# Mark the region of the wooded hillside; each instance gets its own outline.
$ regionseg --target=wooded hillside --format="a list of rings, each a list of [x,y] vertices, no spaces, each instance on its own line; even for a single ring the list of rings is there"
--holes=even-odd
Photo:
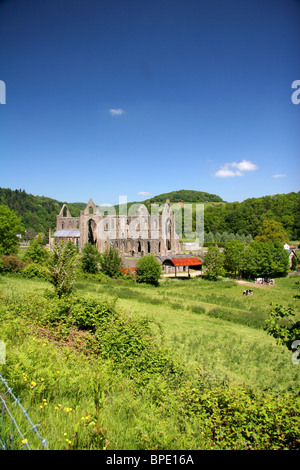
[[[36,196],[26,193],[25,189],[13,190],[4,188],[0,188],[0,205],[6,205],[19,216],[26,230],[32,230],[38,233],[48,233],[50,226],[53,230],[56,225],[56,217],[64,203],[44,196]],[[80,216],[80,211],[86,207],[86,203],[67,203],[72,216]]]
[[[298,240],[300,237],[300,192],[296,193],[292,192],[287,194],[279,194],[257,198],[250,198],[240,203],[238,202],[228,203],[224,205],[214,206],[207,206],[205,209],[204,223],[206,232],[229,232],[255,236],[258,234],[259,228],[262,224],[263,220],[269,219],[281,222],[292,240]]]
[[[257,198],[251,198],[241,202],[225,203],[219,196],[199,191],[185,190],[180,190],[158,195],[143,202],[150,210],[150,205],[156,203],[163,204],[168,198],[171,204],[180,202],[187,203],[205,203],[205,209],[204,226],[205,232],[220,233],[226,232],[230,233],[250,235],[255,238],[264,219],[271,219],[282,223],[292,240],[300,240],[300,192],[296,193],[279,194]],[[86,203],[69,203],[65,201],[62,202],[51,198],[29,194],[23,189],[15,190],[0,188],[0,205],[6,205],[20,217],[26,230],[31,230],[47,234],[50,226],[53,230],[56,225],[56,218],[64,202],[67,203],[72,216],[76,217],[80,216],[80,211],[86,207]],[[132,203],[127,203],[129,208]]]

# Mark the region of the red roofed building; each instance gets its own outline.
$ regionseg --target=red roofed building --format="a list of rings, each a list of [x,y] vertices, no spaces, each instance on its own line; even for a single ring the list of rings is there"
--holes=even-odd
[[[175,278],[178,272],[187,272],[190,276],[190,268],[194,270],[201,271],[202,275],[202,263],[199,258],[195,257],[188,257],[187,255],[183,256],[161,257],[162,265],[164,267],[164,271],[168,273],[175,272]]]

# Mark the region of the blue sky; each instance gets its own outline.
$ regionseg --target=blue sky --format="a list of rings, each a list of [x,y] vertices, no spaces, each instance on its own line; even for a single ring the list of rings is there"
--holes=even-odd
[[[0,2],[0,79],[6,84],[6,104],[0,106],[0,187],[23,189],[32,194],[42,195],[69,202],[86,202],[92,197],[97,204],[117,203],[120,196],[127,196],[128,201],[142,200],[151,195],[182,189],[192,189],[217,194],[227,201],[241,201],[247,198],[299,190],[300,123],[300,105],[292,102],[292,83],[300,78],[300,2],[295,0],[7,0]]]

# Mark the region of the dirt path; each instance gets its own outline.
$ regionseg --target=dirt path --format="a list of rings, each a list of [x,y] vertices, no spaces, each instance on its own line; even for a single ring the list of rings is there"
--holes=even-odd
[[[253,282],[248,281],[236,280],[235,282],[238,284],[250,286],[261,287],[272,287],[276,284],[260,284]]]

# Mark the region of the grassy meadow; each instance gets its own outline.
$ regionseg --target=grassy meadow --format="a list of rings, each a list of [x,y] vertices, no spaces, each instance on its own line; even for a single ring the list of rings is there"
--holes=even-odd
[[[264,331],[264,322],[272,302],[292,307],[298,320],[300,316],[299,300],[293,297],[299,293],[299,276],[277,279],[274,286],[251,285],[253,296],[243,296],[243,290],[249,287],[226,279],[215,282],[197,278],[162,278],[158,287],[138,284],[132,281],[103,279],[99,283],[91,276],[79,277],[75,285],[72,305],[54,300],[51,285],[41,279],[26,279],[19,275],[0,276],[0,339],[6,344],[6,362],[0,366],[0,372],[18,396],[34,422],[40,423],[39,433],[48,440],[49,449],[134,449],[290,449],[299,448],[299,404],[300,366],[291,362],[292,353]],[[36,449],[41,444],[28,430],[28,442]],[[24,445],[16,435],[13,447],[22,449]]]
[[[300,317],[299,300],[292,297],[299,292],[300,280],[296,275],[288,278],[277,279],[275,286],[262,286],[250,285],[255,293],[251,296],[243,296],[243,292],[249,285],[241,285],[229,280],[218,282],[205,281],[200,278],[193,279],[181,278],[164,278],[158,288],[145,285],[122,286],[114,285],[108,286],[79,282],[76,288],[80,292],[95,296],[104,294],[108,296],[117,296],[117,304],[121,309],[137,315],[148,315],[154,322],[153,328],[158,329],[157,324],[162,328],[164,340],[187,364],[195,362],[202,368],[213,374],[225,376],[238,383],[250,385],[264,389],[269,388],[282,389],[292,387],[299,389],[300,383],[300,370],[291,363],[291,352],[277,345],[274,339],[267,335],[263,327],[271,302],[293,307],[299,319]]]

